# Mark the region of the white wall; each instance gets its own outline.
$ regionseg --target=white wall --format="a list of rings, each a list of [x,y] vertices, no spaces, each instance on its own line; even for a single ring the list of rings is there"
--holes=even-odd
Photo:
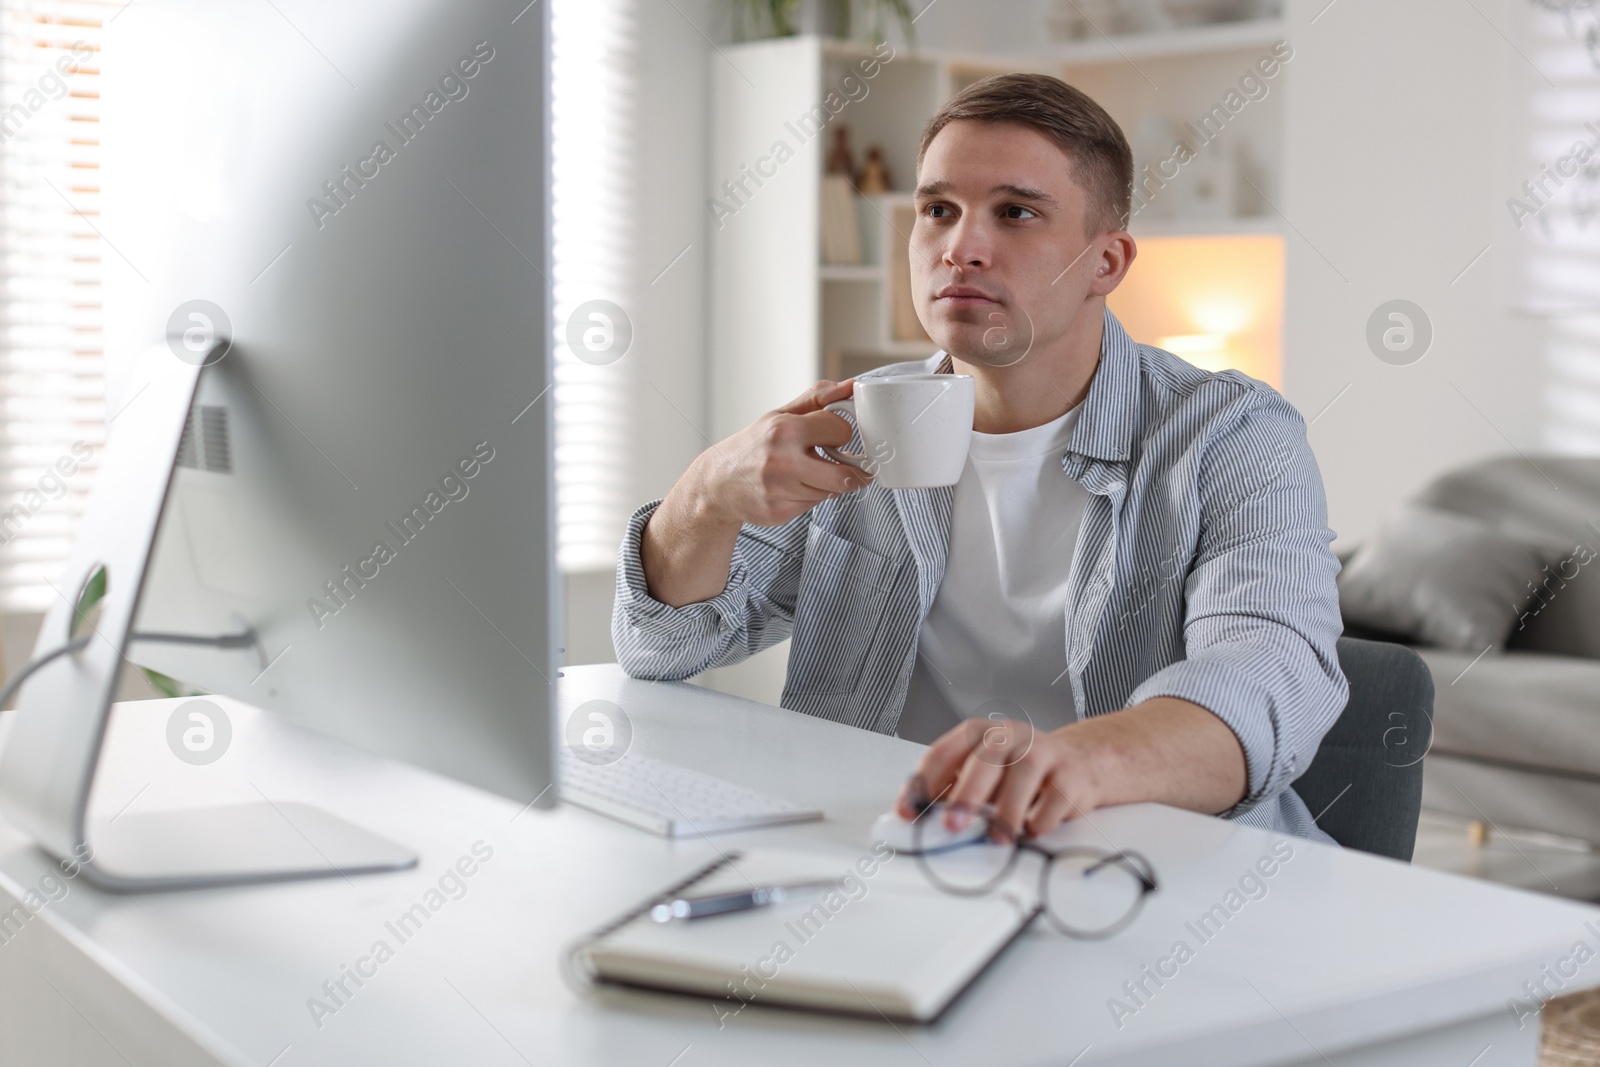
[[[1542,324],[1513,313],[1502,275],[1508,252],[1505,159],[1524,122],[1519,94],[1525,84],[1525,62],[1501,34],[1514,35],[1524,0],[1476,0],[1483,17],[1455,0],[1342,0],[1311,24],[1327,0],[1294,0],[1291,9],[1294,52],[1288,89],[1288,181],[1281,208],[1290,221],[1285,354],[1287,395],[1314,423],[1310,433],[1328,489],[1332,524],[1346,545],[1369,535],[1382,513],[1441,471],[1480,456],[1538,447],[1544,372],[1540,358]],[[1367,318],[1381,303],[1397,297],[1420,304],[1434,325],[1432,349],[1415,365],[1391,366],[1374,357],[1365,340]],[[1487,245],[1487,255],[1461,274]]]

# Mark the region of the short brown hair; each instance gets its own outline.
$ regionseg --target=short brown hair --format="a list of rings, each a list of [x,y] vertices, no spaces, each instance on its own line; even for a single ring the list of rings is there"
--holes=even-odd
[[[1091,236],[1125,226],[1130,215],[1133,166],[1131,149],[1121,128],[1099,104],[1080,90],[1051,75],[1028,73],[1009,73],[984,78],[961,91],[932,117],[922,136],[917,162],[918,169],[932,140],[949,122],[968,119],[990,122],[1014,122],[1034,128],[1050,138],[1072,161],[1074,178],[1089,196],[1085,226]]]

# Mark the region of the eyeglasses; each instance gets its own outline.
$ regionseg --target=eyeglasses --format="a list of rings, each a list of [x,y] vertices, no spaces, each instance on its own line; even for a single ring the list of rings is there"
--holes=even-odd
[[[996,812],[990,805],[967,809],[972,821],[953,842],[942,824],[949,806],[937,801],[923,807],[912,827],[913,855],[928,880],[940,890],[960,896],[981,896],[993,891],[1010,877],[1025,851],[1043,857],[1039,878],[1039,901],[1048,920],[1061,934],[1080,939],[1104,939],[1119,933],[1137,918],[1148,895],[1156,891],[1159,883],[1147,858],[1130,850],[1109,851],[1086,846],[1046,847],[1027,837],[1017,837],[1013,843],[997,843],[988,836]],[[930,847],[922,847],[925,835]]]

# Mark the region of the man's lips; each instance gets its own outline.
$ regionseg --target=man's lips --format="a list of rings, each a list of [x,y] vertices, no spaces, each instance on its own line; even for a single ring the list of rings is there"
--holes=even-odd
[[[996,299],[980,289],[969,286],[949,286],[942,289],[935,294],[935,299],[956,306],[973,305],[987,303],[999,303]]]

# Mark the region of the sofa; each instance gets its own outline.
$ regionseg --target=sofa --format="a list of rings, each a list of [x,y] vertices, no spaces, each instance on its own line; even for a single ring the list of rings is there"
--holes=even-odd
[[[1424,763],[1423,807],[1494,825],[1537,830],[1600,843],[1600,458],[1517,454],[1482,461],[1445,473],[1408,503],[1404,514],[1347,554],[1339,583],[1347,635],[1410,643],[1427,663],[1435,682],[1433,743]],[[1495,599],[1502,601],[1490,628],[1504,636],[1485,640],[1483,626]],[[1417,533],[1418,516],[1451,534]],[[1462,622],[1475,605],[1480,617],[1474,626]],[[1424,552],[1430,538],[1441,548]]]

